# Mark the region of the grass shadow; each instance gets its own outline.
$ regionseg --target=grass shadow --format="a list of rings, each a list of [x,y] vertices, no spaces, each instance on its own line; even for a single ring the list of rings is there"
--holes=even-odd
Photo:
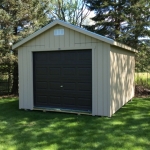
[[[150,140],[150,110],[149,112],[150,104],[150,98],[142,99],[135,99],[127,104],[116,113],[112,118],[102,117],[95,117],[82,115],[48,112],[45,113],[40,111],[26,111],[18,109],[18,100],[14,98],[5,98],[0,100],[0,150],[7,150],[11,149],[16,150],[42,150],[46,149],[59,150],[66,149],[86,149],[84,150],[92,149],[104,149],[108,150],[125,149],[139,150],[141,149],[145,150],[149,149],[150,145],[149,138]]]

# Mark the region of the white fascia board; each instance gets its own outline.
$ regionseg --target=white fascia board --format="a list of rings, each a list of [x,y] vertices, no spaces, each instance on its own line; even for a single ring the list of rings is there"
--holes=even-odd
[[[135,49],[124,44],[114,41],[114,43],[112,45],[125,49],[133,52],[138,53],[138,50]]]

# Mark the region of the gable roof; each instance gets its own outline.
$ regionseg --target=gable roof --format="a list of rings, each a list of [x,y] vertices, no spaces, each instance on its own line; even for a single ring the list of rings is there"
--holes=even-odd
[[[19,47],[32,39],[44,32],[49,29],[58,24],[59,25],[61,25],[76,31],[84,34],[94,38],[100,40],[109,44],[112,45],[123,48],[124,49],[134,52],[137,52],[137,50],[132,48],[128,46],[115,41],[111,39],[100,35],[89,31],[85,29],[79,27],[63,21],[59,20],[56,20],[51,23],[40,29],[27,37],[17,43],[12,46],[12,48],[13,50]]]

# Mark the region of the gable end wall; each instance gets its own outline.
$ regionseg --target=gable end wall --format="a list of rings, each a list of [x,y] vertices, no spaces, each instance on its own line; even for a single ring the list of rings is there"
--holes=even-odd
[[[33,52],[44,51],[50,51],[73,50],[78,50],[91,49],[92,51],[92,115],[106,116],[110,116],[110,95],[108,94],[110,90],[110,84],[109,80],[110,76],[110,68],[109,70],[110,64],[110,45],[106,43],[68,28],[60,25],[57,25],[44,32],[38,36],[24,44],[18,49],[19,71],[19,108],[22,109],[31,109],[31,111],[34,107],[33,90]],[[62,36],[54,36],[54,29],[64,29],[64,35]]]

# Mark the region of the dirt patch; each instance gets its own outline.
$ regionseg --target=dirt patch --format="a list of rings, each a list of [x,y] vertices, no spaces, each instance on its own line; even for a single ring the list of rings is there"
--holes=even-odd
[[[149,97],[150,95],[150,89],[145,87],[146,86],[140,85],[136,85],[135,88],[135,96],[138,97]]]

